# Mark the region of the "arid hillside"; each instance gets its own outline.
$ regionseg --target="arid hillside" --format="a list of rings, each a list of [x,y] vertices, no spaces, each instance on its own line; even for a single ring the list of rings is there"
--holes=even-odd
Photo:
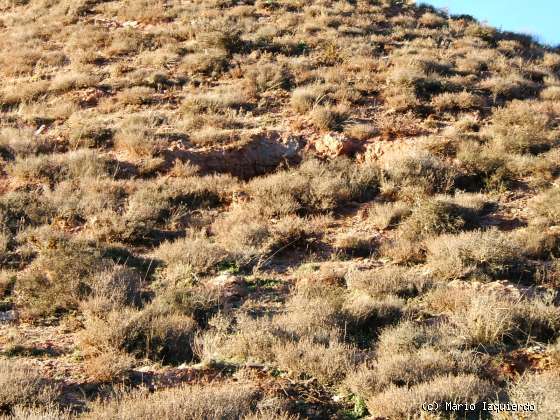
[[[560,419],[560,153],[560,52],[538,44],[526,36],[498,31],[467,16],[455,16],[394,0],[0,0],[0,419],[290,419],[521,418]],[[493,410],[494,404],[531,404],[535,411],[510,413]]]

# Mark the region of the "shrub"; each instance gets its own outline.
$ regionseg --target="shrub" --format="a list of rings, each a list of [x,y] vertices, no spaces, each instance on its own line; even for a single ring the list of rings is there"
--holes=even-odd
[[[62,167],[53,159],[49,156],[35,156],[37,157],[18,158],[14,162],[9,164],[6,168],[7,174],[21,182],[36,183],[54,183],[62,178]]]
[[[92,150],[81,149],[63,154],[35,156],[17,159],[7,167],[7,173],[22,182],[31,183],[40,183],[53,184],[59,182],[64,179],[78,179],[82,177],[101,177],[107,175],[109,168],[107,161]]]
[[[112,310],[118,310],[130,306],[138,306],[141,302],[141,288],[143,284],[142,278],[138,272],[129,268],[115,265],[95,274],[88,285],[91,290],[88,300],[81,303],[81,308],[96,315],[101,315]]]
[[[48,228],[40,230],[28,232],[24,235],[26,243],[32,245],[38,255],[29,268],[18,276],[15,288],[18,299],[18,304],[23,308],[26,315],[32,318],[51,315],[61,312],[77,309],[80,300],[86,297],[90,291],[90,279],[94,274],[105,266],[106,262],[102,257],[100,248],[93,242],[73,239],[63,234],[52,232]]]
[[[35,191],[23,191],[19,191],[9,192],[0,197],[0,220],[3,225],[4,229],[8,229],[12,234],[16,234],[22,226],[37,226],[48,223],[52,214],[52,210],[49,205],[45,201],[39,192]]]
[[[410,188],[416,190],[420,193],[431,194],[438,192],[444,192],[448,190],[452,187],[455,176],[453,169],[448,166],[436,157],[425,151],[417,150],[412,150],[404,153],[400,152],[389,153],[383,156],[381,163],[383,169],[388,175],[391,180],[400,185],[401,189]]]
[[[227,52],[219,49],[210,49],[203,52],[192,53],[185,56],[179,67],[179,71],[194,75],[199,74],[213,76],[218,76],[227,69],[229,61]]]
[[[549,86],[542,90],[540,94],[541,99],[552,101],[556,101],[560,100],[560,86]]]
[[[429,346],[424,346],[415,352],[398,354],[384,354],[378,357],[374,366],[377,374],[377,381],[379,385],[390,386],[390,385],[405,386],[410,386],[427,382],[439,376],[475,373],[480,364],[470,353],[457,351],[451,352],[445,351]]]
[[[529,205],[538,218],[532,222],[536,223],[543,223],[547,225],[560,225],[560,188],[552,188],[536,196]]]
[[[364,141],[376,136],[379,134],[379,129],[375,125],[371,124],[350,124],[345,126],[344,133],[351,138],[353,138],[360,141]]]
[[[237,137],[236,135],[236,131],[232,130],[212,127],[206,127],[206,128],[192,132],[189,136],[189,140],[196,146],[213,146],[226,144],[235,141]]]
[[[424,26],[431,28],[437,28],[442,26],[445,24],[446,20],[442,17],[434,13],[428,12],[422,15],[419,20],[419,23]]]
[[[95,86],[100,82],[99,78],[94,75],[72,71],[65,73],[58,73],[51,81],[50,90],[59,93],[66,92],[77,89],[82,89]]]
[[[112,228],[111,236],[118,237],[120,241],[135,242],[151,237],[158,226],[168,220],[174,211],[186,211],[186,209],[192,209],[204,207],[213,207],[220,203],[235,182],[231,177],[224,175],[219,176],[193,177],[182,179],[174,178],[159,182],[147,182],[139,183],[136,190],[129,195],[122,217]],[[112,220],[108,222],[116,222]]]
[[[49,81],[43,80],[31,81],[33,82],[25,81],[13,83],[4,87],[0,93],[0,105],[11,106],[20,104],[24,102],[35,100],[44,95],[48,92],[50,84]]]
[[[298,113],[303,114],[312,109],[317,105],[321,104],[327,98],[328,86],[316,84],[297,88],[292,92],[291,103],[292,108]]]
[[[496,110],[493,115],[491,125],[489,131],[492,137],[492,143],[498,149],[506,152],[523,153],[529,152],[534,153],[541,151],[550,146],[550,142],[554,139],[553,134],[550,129],[551,120],[551,116],[547,114],[545,110],[535,105],[519,101],[514,101],[506,107]]]
[[[560,54],[548,52],[544,54],[543,59],[543,64],[548,67],[552,69],[553,71],[557,71],[560,67]]]
[[[450,324],[446,327],[452,331],[458,345],[482,348],[487,352],[502,348],[506,344],[521,344],[531,339],[548,342],[554,337],[560,326],[560,312],[550,298],[522,296],[513,285],[470,286],[455,282],[453,286],[443,287],[434,289],[424,297],[425,305],[434,311],[447,313]]]
[[[250,206],[246,208],[239,208],[225,214],[213,224],[213,229],[220,244],[226,249],[237,255],[240,260],[246,261],[250,260],[262,252],[266,252],[271,235],[271,230],[269,225],[262,216],[257,213],[254,208]]]
[[[337,235],[334,242],[334,248],[348,255],[355,256],[367,256],[371,255],[374,249],[374,241],[367,235],[365,235],[361,232],[344,232]]]
[[[109,350],[91,358],[85,359],[85,374],[93,381],[104,383],[126,380],[131,369],[136,364],[136,360],[131,356],[123,352]]]
[[[123,150],[135,157],[139,158],[152,156],[155,153],[158,142],[155,136],[155,131],[159,123],[157,116],[153,115],[148,115],[136,114],[128,117],[122,122],[115,135],[115,148]]]
[[[533,82],[514,72],[512,72],[505,76],[496,75],[481,82],[481,87],[490,91],[493,95],[495,100],[498,99],[506,100],[519,99],[524,99],[533,96],[537,93],[537,85]]]
[[[461,111],[473,109],[481,109],[484,105],[484,100],[479,96],[466,91],[458,93],[453,93],[447,92],[433,97],[431,101],[432,106],[439,112],[448,111]]]
[[[410,206],[402,202],[376,203],[368,210],[367,221],[377,229],[385,229],[396,226],[411,213]]]
[[[9,248],[10,243],[12,238],[10,233],[7,229],[4,229],[0,230],[0,264],[1,264],[8,258]]]
[[[350,373],[344,383],[350,390],[366,400],[393,386],[409,387],[431,381],[432,379],[446,375],[473,374],[481,367],[481,363],[470,353],[457,351],[449,352],[438,349],[431,346],[425,346],[416,351],[399,353],[384,353],[379,355],[376,360],[369,365],[365,364],[357,371]]]
[[[306,161],[297,169],[279,172],[275,174],[252,180],[248,186],[248,191],[254,198],[256,204],[263,213],[269,215],[276,215],[289,214],[294,212],[307,213],[328,211],[349,200],[366,200],[374,195],[377,189],[378,181],[378,173],[375,167],[365,165],[360,167],[353,164],[350,160],[341,158],[323,165],[315,160]]]
[[[43,205],[50,209],[52,216],[70,226],[77,226],[86,223],[86,225],[98,220],[97,217],[105,211],[114,210],[118,209],[123,204],[126,194],[123,184],[112,179],[95,177],[85,177],[77,180],[66,180],[59,183],[55,188],[44,193],[42,196]]]
[[[183,111],[188,114],[219,113],[224,113],[229,110],[234,109],[240,109],[249,105],[248,98],[245,93],[237,91],[227,91],[222,89],[194,95],[190,95],[186,97],[181,106]]]
[[[0,412],[9,413],[18,406],[25,406],[29,407],[46,405],[53,402],[56,396],[55,389],[33,369],[29,366],[19,361],[0,359]]]
[[[154,92],[155,91],[151,88],[143,86],[136,86],[120,91],[115,97],[117,102],[122,105],[137,105],[137,106],[149,103]]]
[[[6,127],[0,131],[0,157],[11,159],[17,157],[24,157],[51,152],[55,149],[55,145],[45,137],[35,135],[33,131],[31,130],[18,129]]]
[[[317,106],[312,110],[310,115],[312,123],[320,130],[327,131],[338,130],[346,118],[345,112],[338,109],[329,107]]]
[[[220,264],[228,260],[229,253],[217,244],[213,243],[208,239],[201,236],[191,236],[185,238],[179,239],[173,242],[165,242],[158,247],[154,252],[154,257],[158,259],[163,260],[166,264],[166,268],[162,274],[165,277],[181,267],[187,269],[193,273],[205,273],[215,268]]]
[[[457,235],[447,234],[428,240],[426,244],[428,253],[428,264],[441,279],[453,279],[474,276],[480,276],[488,278],[497,278],[517,274],[523,274],[525,263],[523,257],[519,254],[517,246],[513,243],[508,235],[495,229],[485,231],[478,231],[462,233]]]
[[[515,328],[514,314],[509,305],[505,301],[501,301],[494,296],[490,295],[481,295],[472,298],[467,307],[458,308],[452,314],[451,322],[453,322],[456,328],[460,339],[466,344],[472,346],[479,346],[487,350],[503,345],[505,339],[511,339]]]
[[[356,293],[347,297],[344,307],[344,327],[352,339],[358,344],[363,346],[369,344],[371,340],[378,332],[384,326],[398,322],[402,316],[404,311],[404,301],[393,296],[389,296],[381,298],[374,298],[366,294]]]
[[[243,418],[254,411],[259,398],[259,391],[247,383],[230,383],[226,382],[221,384],[211,385],[194,385],[171,388],[152,393],[141,390],[126,394],[104,401],[100,400],[90,404],[88,412],[84,414],[84,418],[92,420],[103,419],[115,417],[128,420],[140,418],[187,418],[195,420],[232,420]]]
[[[495,387],[488,382],[473,375],[447,375],[434,378],[430,381],[410,387],[398,387],[393,385],[383,392],[368,399],[366,403],[370,412],[380,416],[394,418],[405,418],[412,415],[419,415],[422,410],[422,404],[427,401],[436,402],[445,412],[445,403],[460,404],[475,404],[477,413],[482,410],[482,402],[491,400],[495,392]]]
[[[514,174],[507,164],[507,155],[488,146],[481,146],[477,143],[469,142],[464,142],[460,144],[457,154],[457,158],[460,162],[464,172],[463,176],[457,179],[457,186],[471,191],[482,189],[502,191],[508,188],[512,183],[515,178]]]
[[[0,299],[8,296],[11,294],[16,281],[17,276],[15,271],[0,269]]]
[[[353,366],[353,349],[349,346],[335,342],[332,342],[327,345],[318,344],[308,339],[304,339],[296,342],[288,342],[278,344],[272,349],[275,354],[280,368],[289,372],[297,377],[307,377],[316,378],[321,384],[329,384],[338,383],[343,380],[346,374]]]
[[[142,310],[128,309],[108,312],[99,317],[89,313],[85,323],[85,328],[80,334],[80,344],[86,354],[91,357],[97,357],[101,354],[112,351],[125,352],[138,358],[148,358],[154,361],[170,364],[177,364],[191,361],[193,357],[192,342],[196,328],[196,324],[192,318],[153,303]]]
[[[348,288],[362,290],[373,296],[379,296],[396,295],[402,297],[411,297],[415,296],[429,288],[432,282],[430,278],[413,269],[405,267],[388,265],[379,269],[360,271],[351,271],[347,276]]]
[[[289,89],[292,83],[293,76],[286,65],[274,62],[258,62],[255,66],[250,69],[245,76],[251,90],[253,90],[258,94],[273,90],[282,89]]]
[[[550,419],[557,418],[560,414],[560,408],[556,396],[560,389],[560,378],[556,372],[527,372],[515,382],[509,384],[508,391],[509,400],[513,403],[522,404],[533,403],[537,408],[535,412],[525,414],[528,419]]]
[[[474,208],[464,207],[454,202],[453,198],[443,196],[421,201],[412,209],[411,215],[399,226],[399,232],[404,238],[412,240],[445,233],[457,233],[463,230],[476,227],[478,218],[483,208],[479,203],[474,202]],[[462,200],[468,205],[465,200]]]
[[[109,122],[103,119],[90,117],[80,113],[75,113],[67,120],[67,124],[69,131],[70,146],[73,148],[84,147],[90,147],[90,148],[107,146],[111,143],[113,136],[113,130],[111,127]]]

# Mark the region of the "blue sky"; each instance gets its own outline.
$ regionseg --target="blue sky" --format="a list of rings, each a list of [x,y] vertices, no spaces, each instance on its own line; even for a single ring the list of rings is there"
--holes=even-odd
[[[468,14],[497,28],[507,31],[519,32],[533,35],[539,41],[555,46],[560,44],[560,0],[418,0],[418,3],[429,4],[438,8],[446,8],[450,14]]]

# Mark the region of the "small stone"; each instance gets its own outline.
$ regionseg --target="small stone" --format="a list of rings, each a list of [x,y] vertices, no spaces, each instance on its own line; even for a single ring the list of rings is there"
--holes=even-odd
[[[15,311],[13,310],[8,310],[10,311],[6,311],[0,312],[0,323],[8,323],[16,320],[17,319],[17,315]]]
[[[319,154],[331,157],[334,157],[344,155],[348,156],[354,154],[359,148],[359,144],[354,140],[347,137],[343,134],[337,133],[328,133],[315,143],[315,149]]]
[[[126,21],[121,25],[124,27],[129,27],[133,28],[139,25],[137,21]]]
[[[244,297],[248,294],[248,289],[247,284],[243,277],[233,275],[228,273],[224,273],[207,281],[207,287],[218,289],[220,300],[225,303]]]

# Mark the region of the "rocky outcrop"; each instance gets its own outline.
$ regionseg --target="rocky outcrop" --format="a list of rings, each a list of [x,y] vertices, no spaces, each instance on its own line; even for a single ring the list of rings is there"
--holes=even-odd
[[[301,153],[303,146],[303,142],[300,138],[289,136],[284,137],[279,132],[272,131],[251,135],[245,140],[215,149],[203,150],[192,150],[188,152],[188,160],[200,167],[203,173],[229,173],[235,176],[245,179],[271,172],[283,163],[298,163],[301,159]]]

